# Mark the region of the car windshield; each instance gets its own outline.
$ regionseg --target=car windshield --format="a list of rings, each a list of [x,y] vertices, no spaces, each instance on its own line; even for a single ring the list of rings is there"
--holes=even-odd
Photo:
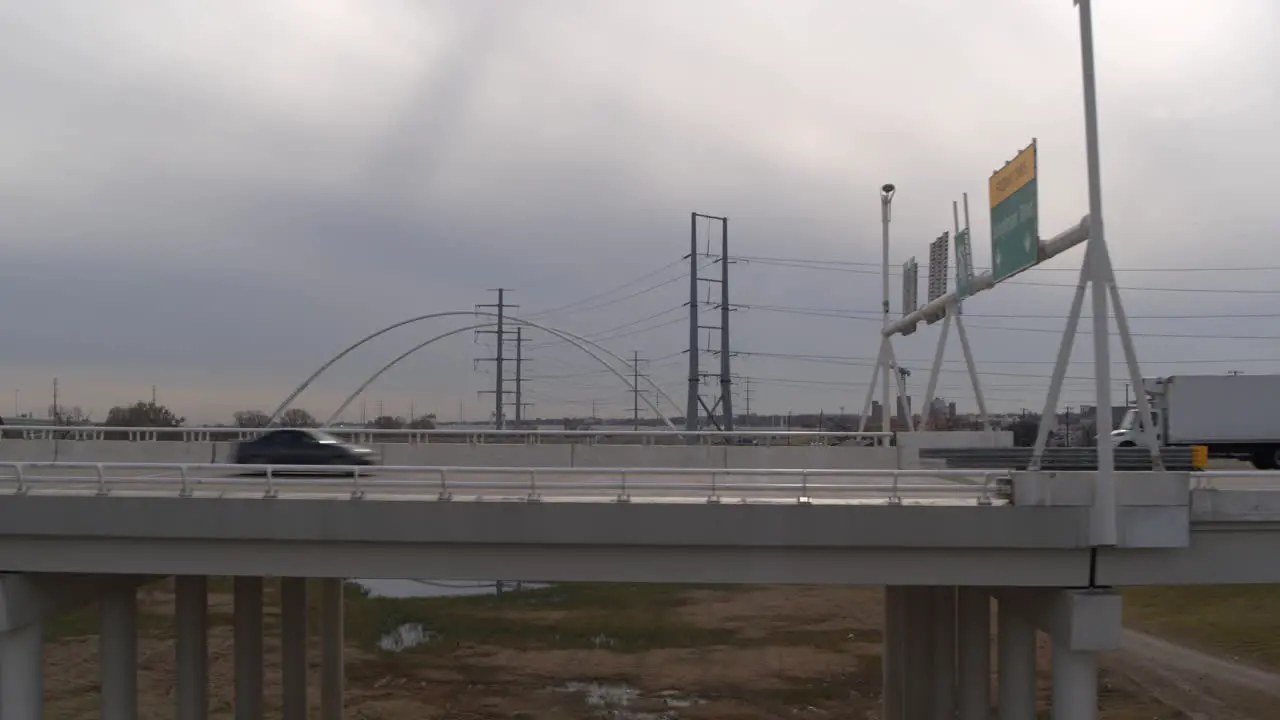
[[[1137,411],[1133,409],[1129,409],[1126,413],[1120,423],[1119,429],[1124,430],[1131,430],[1137,425]]]
[[[322,431],[314,429],[312,429],[307,432],[318,442],[324,444],[339,444],[342,442],[339,439]]]

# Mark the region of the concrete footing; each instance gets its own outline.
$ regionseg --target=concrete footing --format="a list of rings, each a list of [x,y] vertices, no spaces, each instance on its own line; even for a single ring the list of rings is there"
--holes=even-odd
[[[1042,631],[1053,640],[1053,677],[1052,716],[1054,720],[1096,720],[1098,716],[1098,651],[1118,649],[1122,633],[1120,596],[1108,590],[1053,590],[1005,588],[895,587],[886,589],[884,691],[884,720],[988,720],[994,715],[1002,720],[1036,720],[1037,632]],[[991,681],[991,599],[997,601],[997,702],[992,706]]]

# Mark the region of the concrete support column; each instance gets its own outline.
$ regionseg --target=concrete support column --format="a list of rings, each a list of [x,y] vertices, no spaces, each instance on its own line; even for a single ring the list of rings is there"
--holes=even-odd
[[[935,720],[953,720],[955,716],[956,640],[956,588],[952,586],[932,588],[932,620],[933,659],[932,715]]]
[[[137,670],[138,654],[137,631],[137,591],[134,586],[105,593],[100,601],[99,667],[101,691],[100,706],[100,717],[104,720],[137,720]]]
[[[904,720],[902,703],[904,683],[903,666],[905,645],[904,640],[905,616],[905,589],[900,586],[886,586],[884,590],[884,632],[882,640],[882,716],[884,720]]]
[[[1098,720],[1098,670],[1096,653],[1090,652],[1074,651],[1065,643],[1054,640],[1053,648],[1052,720]]]
[[[307,706],[307,591],[305,578],[282,578],[280,599],[281,607],[281,653],[282,709],[283,720],[306,720]]]
[[[0,632],[0,718],[7,720],[43,720],[43,635],[41,623],[37,622]]]
[[[958,700],[959,720],[990,720],[990,674],[991,670],[990,653],[991,634],[990,619],[990,596],[985,588],[961,587],[958,592],[957,609],[958,637]]]
[[[933,608],[933,587],[909,587],[904,589],[906,613],[905,624],[905,643],[903,700],[904,720],[932,720],[932,705],[931,696],[934,689],[932,655],[934,651],[933,634],[934,617]]]
[[[177,693],[177,720],[206,720],[208,711],[207,606],[208,581],[206,576],[176,576],[175,581],[175,590]]]
[[[998,604],[998,634],[999,716],[1001,720],[1036,720],[1036,629],[1010,598],[1002,597]]]
[[[344,651],[343,580],[336,578],[320,580],[321,586],[321,720],[342,720],[344,712],[343,704],[344,686]]]
[[[235,693],[235,720],[262,720],[264,697],[263,668],[263,579],[259,577],[235,577],[234,582],[234,613],[233,617]]]

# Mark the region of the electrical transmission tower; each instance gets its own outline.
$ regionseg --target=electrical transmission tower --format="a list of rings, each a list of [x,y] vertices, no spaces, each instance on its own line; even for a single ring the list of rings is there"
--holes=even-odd
[[[633,412],[633,430],[639,430],[639,416],[640,398],[641,394],[648,391],[640,390],[639,380],[648,377],[640,373],[640,362],[648,363],[648,360],[640,358],[638,351],[633,351],[632,376]]]
[[[686,413],[686,429],[692,431],[699,430],[701,411],[705,410],[708,422],[718,429],[728,431],[733,429],[731,358],[729,284],[728,218],[693,212],[691,216],[690,273],[689,368]],[[721,349],[717,351],[707,348],[712,355],[719,355],[719,395],[709,407],[699,392],[702,381],[713,374],[700,372],[698,330],[708,330],[708,346],[710,346],[710,331],[719,331]],[[720,278],[699,277],[698,262],[700,257],[711,258],[721,266]],[[720,325],[699,325],[699,314],[702,306],[717,307],[720,311]],[[699,282],[720,285],[720,302],[711,302],[710,286],[706,301],[699,301]],[[721,224],[721,247],[718,256],[711,253],[710,227],[714,221]],[[698,252],[698,222],[700,218],[707,221],[706,248],[702,254]],[[721,421],[716,421],[716,410],[720,411]]]
[[[497,291],[498,299],[497,304],[477,304],[476,309],[489,308],[497,309],[496,328],[491,330],[478,330],[476,334],[493,334],[497,337],[495,357],[476,358],[475,362],[495,362],[495,386],[493,390],[482,390],[479,394],[487,394],[491,393],[495,395],[494,428],[498,430],[504,429],[505,421],[504,356],[506,334],[505,319],[507,309],[520,307],[505,302],[506,288],[497,288],[490,291]]]
[[[513,407],[514,422],[518,428],[524,420],[524,409],[532,404],[523,401],[523,384],[524,380],[523,365],[526,360],[523,354],[523,346],[527,339],[523,337],[523,327],[517,326],[514,331],[514,338],[509,340],[515,344],[514,353],[514,367],[515,373],[512,381],[514,385],[513,402],[509,403]]]

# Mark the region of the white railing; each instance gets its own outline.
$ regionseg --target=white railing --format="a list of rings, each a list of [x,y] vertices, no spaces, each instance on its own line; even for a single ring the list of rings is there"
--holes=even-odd
[[[105,497],[120,493],[172,495],[182,497],[258,496],[262,498],[336,496],[358,500],[371,496],[394,499],[543,501],[548,500],[599,502],[660,501],[756,501],[819,502],[879,501],[901,505],[905,499],[966,501],[986,505],[1008,498],[1005,470],[902,470],[822,469],[550,468],[402,466],[330,466],[139,463],[71,463],[0,462],[0,494],[89,494]]]
[[[509,430],[441,428],[428,430],[413,429],[336,428],[322,430],[340,439],[363,444],[390,443],[426,444],[433,442],[446,442],[475,444],[498,443],[540,444],[550,442],[576,442],[590,444],[647,445],[680,445],[692,440],[701,445],[735,444],[784,445],[806,444],[829,445],[844,443],[873,445],[889,443],[894,434],[888,432],[779,431],[774,430],[716,431],[693,431],[606,429],[578,430]],[[265,429],[224,427],[172,427],[44,426],[0,425],[2,437],[23,439],[110,440],[132,441],[233,442],[251,439],[269,431]]]

